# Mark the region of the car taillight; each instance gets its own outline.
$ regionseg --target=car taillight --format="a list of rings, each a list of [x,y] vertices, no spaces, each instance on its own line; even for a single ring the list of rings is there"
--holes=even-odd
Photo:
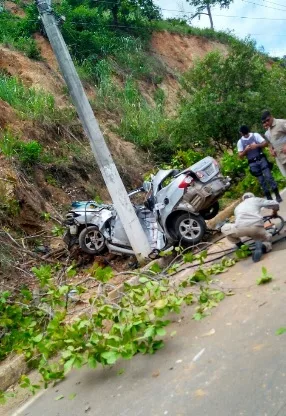
[[[182,182],[180,183],[178,187],[181,188],[185,189],[186,188],[190,186],[194,181],[194,179],[190,176],[186,176]]]

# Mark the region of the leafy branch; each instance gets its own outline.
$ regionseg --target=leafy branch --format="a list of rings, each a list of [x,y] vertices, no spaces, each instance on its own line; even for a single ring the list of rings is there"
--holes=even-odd
[[[37,368],[42,377],[44,386],[62,378],[72,368],[79,368],[86,364],[93,369],[98,365],[112,365],[120,358],[129,359],[138,353],[154,353],[164,346],[162,338],[166,333],[166,327],[169,323],[167,317],[169,313],[180,313],[183,305],[197,304],[193,319],[199,320],[208,314],[210,309],[216,306],[227,295],[220,290],[215,290],[210,286],[212,276],[223,272],[236,263],[234,259],[225,258],[220,262],[208,268],[202,267],[208,254],[204,249],[195,254],[183,252],[183,262],[198,264],[197,269],[191,276],[179,285],[169,280],[168,273],[174,270],[174,262],[162,274],[162,270],[148,270],[137,274],[136,284],[125,282],[122,290],[118,290],[116,299],[109,297],[110,290],[119,289],[110,282],[113,276],[111,267],[102,268],[96,265],[91,269],[89,278],[98,283],[96,292],[90,295],[88,302],[89,306],[84,313],[71,320],[69,310],[72,304],[71,292],[79,296],[87,290],[80,284],[70,284],[68,280],[76,274],[75,266],[65,267],[61,272],[60,285],[58,280],[59,267],[50,264],[31,268],[39,282],[39,290],[37,298],[27,287],[15,293],[7,290],[0,293],[0,307],[1,359],[5,358],[11,351],[24,354],[30,366]],[[21,386],[35,392],[40,386],[32,384],[27,376],[21,378]]]

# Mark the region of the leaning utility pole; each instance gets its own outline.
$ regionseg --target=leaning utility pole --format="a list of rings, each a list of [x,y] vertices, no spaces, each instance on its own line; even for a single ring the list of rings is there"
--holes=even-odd
[[[78,114],[90,142],[91,147],[113,202],[137,259],[141,262],[150,255],[151,249],[147,237],[143,230],[138,218],[134,210],[105,141],[84,90],[66,45],[57,24],[56,18],[50,5],[50,0],[36,0],[36,4],[47,35],[56,57],[72,98]]]

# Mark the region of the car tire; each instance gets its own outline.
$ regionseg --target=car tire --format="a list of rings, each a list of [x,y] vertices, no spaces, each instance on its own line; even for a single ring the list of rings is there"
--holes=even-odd
[[[206,209],[200,211],[200,215],[206,220],[209,220],[215,217],[218,213],[220,208],[219,203],[217,200],[215,203],[210,206]]]
[[[84,228],[79,235],[79,245],[81,249],[85,252],[89,254],[98,255],[104,252],[106,249],[105,237],[103,235],[98,229],[98,227],[94,226],[90,226],[85,228]]]
[[[188,246],[198,244],[202,240],[206,230],[206,224],[204,218],[200,215],[196,215],[189,213],[183,213],[177,217],[175,224],[175,232],[178,240],[182,245],[186,245]]]

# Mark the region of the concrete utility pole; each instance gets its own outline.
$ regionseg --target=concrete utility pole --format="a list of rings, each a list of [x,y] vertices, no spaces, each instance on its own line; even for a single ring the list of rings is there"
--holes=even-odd
[[[50,0],[36,0],[36,4],[49,40],[55,54],[64,78],[85,131],[89,139],[91,147],[102,174],[111,197],[132,247],[139,262],[141,262],[150,255],[151,249],[147,237],[143,230],[138,218],[134,210],[105,141],[84,90],[62,35],[58,28],[56,19],[50,4]]]

